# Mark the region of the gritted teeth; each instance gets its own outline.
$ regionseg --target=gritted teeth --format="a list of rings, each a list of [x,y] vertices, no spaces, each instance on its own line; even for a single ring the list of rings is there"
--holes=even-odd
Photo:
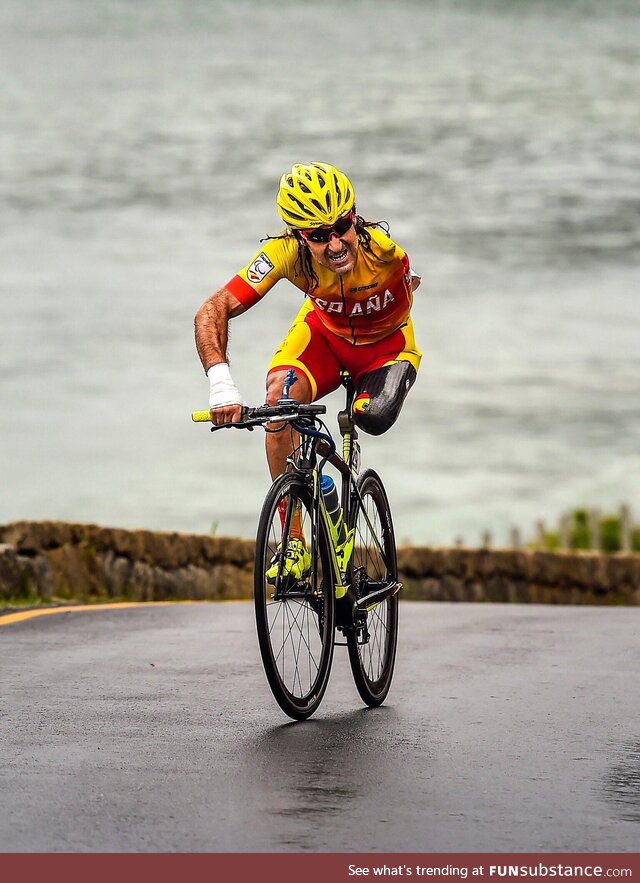
[[[344,248],[340,253],[336,254],[331,254],[329,259],[337,262],[342,260],[346,257],[348,253],[348,249]]]

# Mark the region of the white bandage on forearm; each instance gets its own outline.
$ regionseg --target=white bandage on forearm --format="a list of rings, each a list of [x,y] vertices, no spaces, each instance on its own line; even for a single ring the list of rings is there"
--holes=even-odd
[[[231,376],[227,363],[220,363],[208,368],[207,375],[210,382],[209,405],[211,409],[232,405],[243,404],[242,397]]]

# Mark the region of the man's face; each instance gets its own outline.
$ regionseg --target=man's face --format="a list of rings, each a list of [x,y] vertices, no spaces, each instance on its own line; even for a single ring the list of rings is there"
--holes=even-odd
[[[359,242],[354,223],[346,232],[340,235],[334,232],[331,233],[329,241],[325,243],[321,242],[316,242],[306,238],[304,240],[311,253],[312,257],[320,264],[341,275],[350,272],[355,266]]]

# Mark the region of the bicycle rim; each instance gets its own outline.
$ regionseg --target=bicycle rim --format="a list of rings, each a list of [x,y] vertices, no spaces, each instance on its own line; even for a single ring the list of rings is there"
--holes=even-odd
[[[373,470],[368,470],[361,477],[358,484],[362,502],[354,500],[351,526],[355,528],[354,548],[350,565],[351,581],[357,597],[365,596],[370,585],[397,582],[397,565],[395,541],[389,503],[380,478]],[[350,664],[358,692],[365,703],[371,706],[381,705],[388,693],[394,671],[397,641],[398,617],[398,598],[396,594],[369,608],[364,615],[360,627],[349,631],[347,637]]]
[[[323,526],[314,515],[312,495],[304,481],[293,475],[286,474],[276,479],[265,500],[258,527],[254,575],[255,612],[260,651],[266,675],[275,699],[286,714],[297,720],[308,718],[319,706],[327,686],[333,657],[335,602],[327,540]],[[292,531],[297,534],[300,527],[310,555],[308,572],[299,577],[287,576],[282,563],[282,549],[286,550]]]

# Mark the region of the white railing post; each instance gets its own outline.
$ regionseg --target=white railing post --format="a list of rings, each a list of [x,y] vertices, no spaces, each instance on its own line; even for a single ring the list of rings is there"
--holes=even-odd
[[[600,511],[597,509],[593,509],[588,511],[588,523],[590,548],[596,550],[600,550],[601,546],[601,524]]]
[[[565,550],[570,549],[571,545],[571,537],[572,517],[571,513],[566,513],[561,516],[559,527],[559,548]]]
[[[632,521],[630,508],[628,504],[623,504],[620,508],[619,514],[620,534],[620,549],[624,552],[630,552],[632,547]]]

